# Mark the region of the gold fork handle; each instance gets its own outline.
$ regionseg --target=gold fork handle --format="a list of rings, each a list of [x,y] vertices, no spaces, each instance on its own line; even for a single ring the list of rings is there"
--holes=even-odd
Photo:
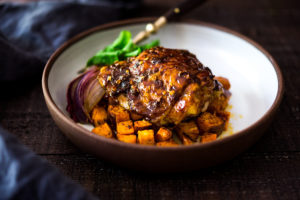
[[[154,23],[151,23],[147,24],[145,30],[144,30],[140,32],[134,37],[133,42],[134,43],[136,44],[140,42],[150,36],[151,34],[156,32],[163,26],[167,23],[167,21],[175,20],[179,17],[190,11],[206,1],[207,0],[185,0],[178,5],[174,7],[167,12],[162,16],[157,19]]]

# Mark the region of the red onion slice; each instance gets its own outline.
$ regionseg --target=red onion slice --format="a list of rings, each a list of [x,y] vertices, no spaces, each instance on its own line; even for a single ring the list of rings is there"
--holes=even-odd
[[[75,79],[69,84],[67,94],[67,98],[68,104],[66,108],[70,115],[72,119],[76,122],[86,123],[91,122],[90,113],[93,108],[97,105],[103,96],[105,92],[99,83],[97,77],[99,70],[96,66],[94,66],[84,73],[79,76]]]

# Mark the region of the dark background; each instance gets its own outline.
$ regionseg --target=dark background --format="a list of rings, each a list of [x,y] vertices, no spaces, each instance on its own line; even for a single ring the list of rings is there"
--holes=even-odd
[[[91,155],[86,154],[70,143],[57,127],[49,114],[44,101],[40,81],[34,84],[19,95],[0,96],[0,124],[11,133],[17,136],[22,143],[26,145],[39,155],[60,169],[64,174],[82,185],[89,191],[103,199],[189,199],[193,198],[198,199],[300,199],[300,87],[300,1],[296,0],[209,0],[206,4],[194,10],[195,11],[183,18],[194,19],[210,22],[230,28],[247,36],[261,44],[277,61],[282,71],[285,82],[285,95],[273,122],[262,138],[251,148],[233,160],[214,167],[184,174],[150,175],[129,171],[105,162]],[[162,14],[171,6],[179,1],[147,0],[139,11],[133,15],[137,17],[146,16],[158,16]]]

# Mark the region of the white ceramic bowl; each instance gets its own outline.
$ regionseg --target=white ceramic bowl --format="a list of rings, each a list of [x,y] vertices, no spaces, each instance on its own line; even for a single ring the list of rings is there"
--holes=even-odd
[[[232,96],[230,100],[230,110],[232,114],[230,121],[231,127],[228,131],[223,133],[221,138],[211,144],[215,144],[218,149],[217,143],[222,140],[227,141],[236,134],[242,134],[250,131],[253,135],[245,147],[231,147],[238,151],[233,154],[220,155],[221,158],[213,161],[210,160],[203,164],[199,164],[194,167],[186,167],[186,169],[194,169],[198,167],[207,166],[229,158],[245,149],[249,146],[260,136],[262,131],[257,131],[258,126],[263,130],[270,120],[280,102],[283,92],[283,82],[281,73],[276,63],[270,55],[259,45],[246,37],[228,29],[218,26],[201,22],[182,22],[168,24],[147,40],[160,39],[162,46],[169,48],[186,49],[197,56],[197,57],[204,65],[209,67],[215,76],[224,76],[230,80]],[[132,167],[132,165],[117,161],[117,158],[111,159],[100,152],[104,147],[95,147],[89,148],[89,143],[82,142],[83,135],[88,138],[87,141],[94,140],[104,142],[104,146],[112,145],[112,149],[115,145],[127,148],[140,149],[157,152],[172,148],[166,148],[146,147],[141,145],[123,144],[117,141],[111,140],[94,135],[89,132],[93,126],[85,126],[81,127],[73,122],[70,118],[65,108],[67,104],[66,95],[68,84],[77,76],[77,72],[85,66],[86,61],[98,51],[113,41],[118,35],[121,30],[129,30],[134,35],[145,28],[147,19],[138,19],[128,21],[118,22],[98,27],[83,33],[70,40],[53,54],[46,66],[43,77],[43,89],[47,105],[52,115],[59,126],[73,142],[85,149],[95,154],[128,167]],[[198,144],[191,147],[175,147],[178,149],[201,148],[207,144]],[[172,162],[178,163],[183,160],[173,158]],[[151,167],[160,170],[157,164]],[[73,133],[79,131],[82,136]],[[260,133],[253,134],[253,130]],[[223,137],[233,134],[234,135],[225,138]],[[175,171],[179,167],[174,167]]]

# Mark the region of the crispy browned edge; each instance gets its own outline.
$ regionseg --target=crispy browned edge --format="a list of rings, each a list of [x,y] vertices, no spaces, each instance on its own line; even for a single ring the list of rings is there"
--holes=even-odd
[[[63,114],[61,110],[56,106],[49,92],[48,85],[48,76],[52,66],[55,61],[63,51],[73,44],[87,36],[96,32],[115,27],[126,25],[141,23],[146,23],[155,20],[155,18],[137,18],[135,19],[124,20],[98,26],[81,33],[66,42],[52,54],[45,67],[43,72],[42,79],[42,87],[44,95],[45,100],[48,104],[50,110],[51,108],[59,118],[64,121],[67,125],[71,126],[84,134],[88,137],[92,137],[96,140],[113,145],[117,145],[126,148],[132,148],[148,150],[155,151],[178,151],[187,150],[193,148],[203,149],[209,146],[216,146],[222,143],[226,143],[237,138],[242,137],[246,134],[251,134],[251,132],[261,125],[267,122],[275,113],[280,104],[283,95],[284,89],[284,84],[282,74],[278,65],[272,56],[260,45],[249,38],[239,33],[224,27],[217,25],[209,23],[196,20],[184,20],[177,23],[184,23],[204,26],[219,30],[236,36],[246,41],[251,44],[264,54],[268,58],[272,64],[276,72],[278,80],[278,91],[274,102],[267,112],[260,119],[250,126],[245,129],[227,137],[207,143],[202,144],[198,143],[191,145],[185,146],[183,145],[175,147],[164,147],[150,146],[135,144],[130,144],[111,139],[109,139],[93,134],[84,128],[75,123],[71,118]]]

